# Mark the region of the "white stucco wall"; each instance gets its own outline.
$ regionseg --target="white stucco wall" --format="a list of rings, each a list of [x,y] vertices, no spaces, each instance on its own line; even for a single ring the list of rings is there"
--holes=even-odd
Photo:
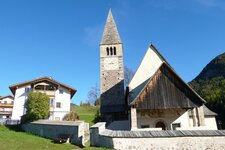
[[[70,104],[71,96],[69,91],[63,88],[59,87],[60,88],[55,91],[54,101],[54,105],[55,107],[50,109],[50,111],[53,111],[53,115],[48,119],[52,120],[62,120],[65,115],[66,114],[70,112]],[[29,93],[25,93],[25,88],[27,87],[30,88],[30,86],[26,86],[26,87],[23,87],[16,89],[15,96],[14,105],[13,107],[12,120],[20,120],[22,115],[23,115],[26,113],[24,107],[25,102],[27,98],[27,94]],[[56,103],[59,102],[61,103],[61,108],[56,108]],[[59,90],[63,90],[63,94],[61,94],[60,95]]]
[[[49,119],[52,120],[58,120],[59,117],[61,121],[65,115],[70,112],[70,99],[71,101],[70,96],[71,98],[70,94],[71,93],[67,90],[63,88],[59,88],[57,91],[56,89],[54,102],[55,104],[54,103],[55,108],[54,109],[52,118]],[[57,102],[60,102],[61,104],[61,108],[57,108],[56,105]],[[63,90],[63,94],[61,94],[60,95],[59,90]],[[53,110],[52,108],[51,110]]]
[[[156,72],[163,62],[162,61],[159,57],[153,50],[151,47],[149,47],[142,61],[135,74],[133,78],[129,84],[130,91],[148,79]]]
[[[12,115],[12,120],[20,120],[22,115],[26,114],[25,113],[24,105],[27,98],[27,94],[29,93],[25,93],[25,89],[26,87],[29,88],[31,87],[29,86],[25,86],[25,87],[21,87],[16,90],[14,99],[14,103]]]
[[[175,123],[179,123],[181,124],[181,128],[185,128],[185,129],[190,127],[189,120],[188,112],[182,112],[184,113],[180,116],[174,115],[176,114],[170,114],[169,112],[164,115],[166,116],[160,117],[149,117],[148,115],[142,116],[141,117],[141,113],[137,113],[137,122],[138,122],[137,124],[138,128],[141,128],[142,125],[149,125],[150,128],[155,128],[155,126],[158,121],[162,121],[166,126],[168,130],[172,130],[172,124]]]
[[[191,130],[218,130],[216,121],[215,116],[206,116],[205,119],[205,126],[197,127],[193,127],[193,120],[190,116],[190,126],[192,127]]]
[[[194,127],[193,124],[193,119],[190,117],[189,116],[188,111],[186,111],[180,116],[175,116],[174,114],[166,113],[167,114],[163,117],[149,117],[148,115],[142,116],[141,117],[141,113],[137,113],[137,125],[138,129],[142,130],[141,127],[141,125],[149,125],[149,127],[154,129],[156,124],[158,121],[162,121],[167,126],[167,130],[172,130],[172,124],[176,123],[180,123],[181,127],[175,129],[178,130],[217,130],[217,126],[216,121],[214,116],[205,117],[205,125],[203,126],[198,126]],[[134,130],[136,130],[135,128]],[[160,128],[159,130],[161,130]]]
[[[223,150],[225,149],[225,145],[224,140],[225,142],[225,137],[179,137],[175,138],[112,138],[113,148],[119,150],[142,150],[144,149],[149,150],[154,149],[161,150],[174,150],[172,149],[181,150],[183,149],[188,150]],[[107,147],[111,147],[111,145],[106,145]]]
[[[90,128],[90,145],[95,146],[106,147],[121,150],[144,150],[142,149],[149,150],[179,150],[183,149],[188,150],[224,150],[225,148],[225,132],[221,130],[220,132],[216,131],[215,135],[208,135],[206,136],[207,131],[202,131],[201,136],[197,134],[193,136],[188,135],[180,136],[163,137],[164,132],[167,133],[166,131],[162,131],[162,134],[159,134],[159,136],[153,132],[149,131],[141,131],[143,132],[137,131],[116,131],[105,129],[105,123],[99,122]],[[218,133],[222,134],[221,135],[217,136]],[[151,136],[147,136],[145,135],[151,135]]]

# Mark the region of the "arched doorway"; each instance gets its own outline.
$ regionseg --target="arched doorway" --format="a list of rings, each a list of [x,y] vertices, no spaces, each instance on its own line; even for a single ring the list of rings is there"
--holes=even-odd
[[[158,121],[155,126],[157,128],[162,128],[162,130],[166,130],[166,126],[162,121]]]

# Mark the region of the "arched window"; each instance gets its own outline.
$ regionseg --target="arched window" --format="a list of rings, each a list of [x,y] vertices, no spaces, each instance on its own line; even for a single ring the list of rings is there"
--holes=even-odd
[[[110,49],[110,55],[113,55],[113,50],[111,46]]]
[[[107,52],[107,57],[109,54],[109,48],[107,46],[106,50]]]
[[[162,130],[166,130],[166,126],[162,121],[158,121],[155,126],[157,128],[162,128]]]
[[[116,55],[116,47],[114,47],[114,55]]]

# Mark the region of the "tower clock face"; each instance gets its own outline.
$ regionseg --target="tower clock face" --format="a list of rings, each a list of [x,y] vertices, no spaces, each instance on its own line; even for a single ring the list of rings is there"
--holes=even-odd
[[[116,57],[112,57],[114,58],[105,58],[104,61],[104,69],[107,70],[118,70],[119,69],[118,58]]]

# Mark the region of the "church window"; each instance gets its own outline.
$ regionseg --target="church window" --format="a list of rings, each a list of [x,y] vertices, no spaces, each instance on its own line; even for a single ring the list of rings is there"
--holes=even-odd
[[[109,48],[107,46],[106,50],[107,52],[107,57],[109,54]]]
[[[173,123],[172,125],[172,129],[175,130],[177,130],[175,129],[181,127],[181,123]]]
[[[114,55],[116,55],[116,47],[114,47]]]
[[[113,55],[113,50],[111,46],[110,49],[110,55]]]

